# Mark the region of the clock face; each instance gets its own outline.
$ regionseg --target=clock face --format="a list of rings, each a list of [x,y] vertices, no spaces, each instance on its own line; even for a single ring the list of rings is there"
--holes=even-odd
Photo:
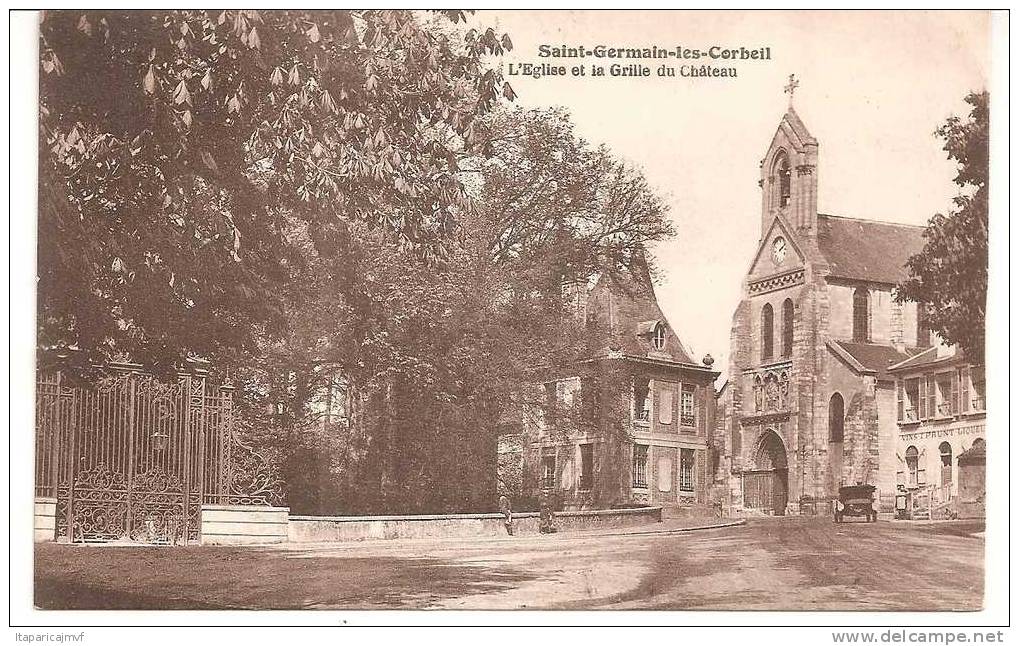
[[[776,264],[781,264],[785,259],[787,251],[787,244],[783,237],[776,237],[773,242],[772,255]]]

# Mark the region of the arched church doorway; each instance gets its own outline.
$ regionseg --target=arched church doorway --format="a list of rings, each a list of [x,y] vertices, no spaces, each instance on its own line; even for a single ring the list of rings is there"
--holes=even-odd
[[[776,515],[785,515],[788,498],[788,467],[786,450],[783,441],[775,431],[768,429],[758,440],[753,455],[753,470],[745,471],[743,475],[745,506]]]

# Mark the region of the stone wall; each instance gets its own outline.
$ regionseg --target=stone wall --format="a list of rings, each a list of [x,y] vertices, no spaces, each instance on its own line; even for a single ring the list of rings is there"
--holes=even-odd
[[[506,536],[502,514],[458,514],[454,515],[434,515],[341,517],[291,516],[288,529],[289,541],[297,543],[320,542],[334,542],[426,538],[474,538],[484,536]],[[555,524],[558,531],[585,530],[646,525],[661,522],[661,507],[645,508],[560,512],[555,515]],[[513,515],[514,534],[538,534],[538,512],[525,512]]]
[[[281,507],[230,505],[203,505],[201,509],[201,543],[211,545],[240,545],[281,543],[286,541],[288,524],[289,508]]]
[[[873,484],[878,474],[878,425],[876,401],[872,391],[863,390],[856,393],[846,404],[844,466],[842,481],[849,485],[858,484]]]
[[[832,338],[849,341],[853,340],[853,294],[857,286],[868,289],[870,300],[869,318],[870,328],[870,342],[877,344],[895,344],[899,343],[912,347],[918,345],[916,332],[917,316],[916,304],[911,302],[901,304],[895,303],[891,289],[877,288],[874,284],[839,282],[827,286],[831,305],[831,323],[828,332]]]
[[[898,468],[898,459],[896,453],[896,446],[898,439],[898,425],[896,419],[896,394],[893,382],[878,382],[875,392],[878,418],[878,471],[873,482],[879,489],[876,493],[879,503],[879,510],[883,513],[893,513],[896,493],[896,476]]]
[[[794,507],[800,495],[812,491],[814,481],[823,477],[824,467],[818,455],[821,445],[812,438],[816,399],[815,394],[819,380],[815,371],[818,355],[817,343],[824,344],[815,332],[815,326],[827,320],[828,306],[823,291],[816,286],[819,280],[808,271],[805,284],[745,299],[737,309],[732,326],[733,359],[730,365],[729,397],[726,424],[730,436],[726,443],[729,467],[751,469],[758,440],[769,428],[779,434],[786,450],[790,508]],[[754,374],[743,372],[761,365],[761,331],[760,312],[765,302],[771,303],[777,313],[775,323],[774,363],[781,361],[781,321],[782,304],[789,297],[794,302],[792,355],[788,358],[789,390],[785,409],[786,417],[761,421],[744,421],[744,417],[756,414],[753,387]],[[735,504],[739,504],[739,477],[732,477],[729,488]],[[740,437],[735,447],[731,438],[734,434]]]
[[[55,540],[56,536],[56,510],[57,502],[55,498],[40,497],[36,497],[34,501],[34,542],[51,542]]]
[[[870,288],[870,339],[872,343],[890,344],[897,332],[901,337],[901,330],[892,330],[892,320],[893,298],[890,290],[881,290]]]
[[[830,305],[830,322],[827,333],[833,338],[845,340],[852,340],[853,312],[853,287],[833,284],[828,286],[828,297]]]
[[[981,518],[985,516],[986,476],[986,466],[983,461],[963,463],[958,465],[959,482],[958,487],[959,492],[957,506],[959,518]]]

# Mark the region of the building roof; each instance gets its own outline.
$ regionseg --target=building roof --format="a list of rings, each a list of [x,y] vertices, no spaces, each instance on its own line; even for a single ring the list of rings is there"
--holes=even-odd
[[[818,242],[821,252],[830,266],[831,276],[855,280],[892,284],[898,284],[908,277],[908,271],[905,265],[908,258],[922,250],[924,242],[921,234],[925,227],[827,215],[818,213]]]
[[[668,321],[659,306],[645,255],[641,249],[634,257],[629,268],[600,274],[596,281],[591,282],[587,304],[588,318],[594,313],[609,323],[608,338],[604,339],[606,349],[621,353],[629,357],[639,357],[700,367],[680,338],[677,330]],[[658,351],[652,351],[651,340],[655,329],[660,322],[667,330],[664,348]]]
[[[874,374],[878,380],[889,381],[895,378],[889,371],[890,367],[908,359],[909,355],[899,351],[893,346],[889,345],[832,340],[828,342],[828,347],[838,356],[857,372]]]
[[[923,369],[958,363],[964,363],[966,359],[965,355],[961,348],[953,347],[954,352],[951,354],[941,354],[939,357],[938,346],[933,346],[917,353],[905,360],[895,364],[888,369],[893,372],[903,372],[914,369]]]

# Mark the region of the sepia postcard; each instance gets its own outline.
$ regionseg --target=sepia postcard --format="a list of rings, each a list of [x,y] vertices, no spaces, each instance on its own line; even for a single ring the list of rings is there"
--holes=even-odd
[[[993,199],[990,179],[1009,126],[998,66],[1009,17],[990,11],[782,11],[257,9],[65,9],[14,13],[12,68],[24,68],[27,119],[12,118],[12,162],[24,166],[27,225],[10,240],[25,275],[13,278],[29,331],[12,364],[20,449],[11,505],[32,507],[32,540],[12,525],[12,544],[25,545],[24,641],[89,641],[65,626],[214,624],[719,623],[696,611],[825,611],[807,615],[732,614],[726,625],[844,625],[815,637],[822,641],[997,642],[1006,589],[1008,481],[1006,294],[987,295],[1006,283],[1007,203]],[[84,611],[300,610],[294,615],[93,612]],[[576,616],[575,610],[683,611]],[[369,610],[429,611],[398,620]],[[936,613],[893,628],[903,612]]]

